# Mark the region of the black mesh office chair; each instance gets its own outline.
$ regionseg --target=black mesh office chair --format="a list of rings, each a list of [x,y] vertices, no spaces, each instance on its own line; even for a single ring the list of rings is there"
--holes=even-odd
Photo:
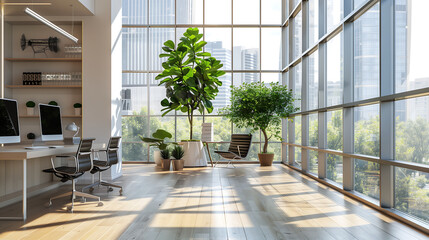
[[[213,151],[218,154],[224,159],[228,160],[228,167],[230,163],[233,167],[235,167],[232,162],[232,160],[242,160],[246,158],[250,149],[252,140],[252,135],[250,134],[232,134],[231,137],[231,142],[229,146],[228,151]],[[219,161],[219,160],[215,163],[215,168]]]
[[[113,191],[112,187],[119,188],[119,194],[122,195],[122,186],[117,185],[102,181],[101,177],[101,173],[111,168],[111,166],[117,164],[119,159],[118,155],[119,145],[121,137],[111,137],[108,144],[107,148],[102,150],[98,150],[92,151],[98,155],[98,160],[93,161],[94,166],[91,172],[92,174],[99,173],[99,180],[96,182],[88,186],[85,186],[82,190],[89,188],[89,191],[92,192],[95,186],[104,186],[108,187],[108,191]],[[106,156],[106,161],[100,160],[99,153],[104,152]]]
[[[56,156],[51,158],[52,168],[50,169],[42,170],[45,172],[52,173],[56,176],[60,178],[63,183],[69,180],[73,181],[72,182],[72,191],[50,198],[48,206],[52,206],[52,200],[68,196],[71,196],[72,205],[68,207],[68,211],[73,212],[74,200],[78,197],[82,197],[82,201],[85,202],[87,198],[94,199],[98,200],[98,206],[103,206],[103,204],[100,200],[100,197],[85,193],[77,191],[76,188],[75,180],[81,176],[86,172],[90,171],[93,167],[91,150],[94,139],[81,139],[76,155],[70,156],[60,155],[62,156]],[[63,159],[74,159],[75,166],[71,167],[67,166],[62,166],[56,167],[54,161],[56,158]]]

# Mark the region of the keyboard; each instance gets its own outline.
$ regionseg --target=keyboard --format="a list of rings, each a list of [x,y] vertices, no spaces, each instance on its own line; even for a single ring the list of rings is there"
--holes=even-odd
[[[25,147],[25,149],[35,150],[40,149],[47,149],[50,147],[46,146],[34,146],[30,147]]]
[[[50,148],[63,148],[65,147],[61,145],[58,145],[54,146],[47,146]]]

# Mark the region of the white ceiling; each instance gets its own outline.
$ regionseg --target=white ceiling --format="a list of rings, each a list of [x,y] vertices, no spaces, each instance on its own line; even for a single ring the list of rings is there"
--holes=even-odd
[[[93,16],[93,13],[89,10],[78,0],[2,0],[6,3],[51,3],[51,6],[28,6],[39,14],[43,16],[72,16],[72,12],[74,7],[74,16]],[[24,10],[27,6],[13,6],[5,5],[5,17],[12,16],[25,16]],[[72,9],[71,4],[73,7]]]

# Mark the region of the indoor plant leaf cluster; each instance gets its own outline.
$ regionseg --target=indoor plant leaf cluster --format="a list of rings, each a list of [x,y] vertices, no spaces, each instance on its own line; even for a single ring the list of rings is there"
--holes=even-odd
[[[287,88],[287,86],[280,85],[279,83],[270,83],[269,86],[263,83],[254,82],[252,83],[244,83],[241,85],[236,87],[232,87],[231,94],[231,105],[226,107],[221,110],[221,113],[231,120],[238,128],[250,128],[254,131],[261,130],[264,136],[265,141],[263,149],[263,153],[267,153],[268,142],[272,136],[281,138],[281,119],[289,117],[290,114],[299,110],[299,108],[294,107],[293,103],[295,100],[292,91]],[[268,137],[268,132],[272,133]]]
[[[156,147],[160,150],[166,150],[169,145],[172,144],[177,144],[173,142],[167,143],[165,142],[166,138],[171,138],[173,137],[172,134],[167,131],[162,129],[158,129],[157,131],[152,134],[152,138],[145,137],[141,136],[140,137],[143,142],[149,143],[150,146],[152,146]]]
[[[176,46],[173,41],[169,40],[164,43],[163,53],[159,55],[160,58],[167,57],[166,61],[162,63],[163,72],[155,77],[162,82],[158,85],[164,85],[166,89],[166,98],[161,101],[163,116],[171,111],[175,110],[187,113],[188,119],[190,126],[190,140],[193,136],[193,119],[194,111],[198,110],[202,115],[205,109],[210,113],[213,111],[213,105],[211,101],[217,96],[218,88],[222,83],[218,78],[226,73],[220,70],[223,66],[220,61],[211,56],[211,54],[203,51],[203,47],[208,43],[202,40],[203,34],[200,34],[198,28],[188,28]]]

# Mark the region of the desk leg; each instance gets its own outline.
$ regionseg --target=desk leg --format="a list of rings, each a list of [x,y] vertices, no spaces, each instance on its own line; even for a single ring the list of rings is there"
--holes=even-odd
[[[24,159],[23,162],[23,191],[22,196],[23,194],[22,207],[22,211],[23,221],[26,221],[27,215],[27,159]]]

